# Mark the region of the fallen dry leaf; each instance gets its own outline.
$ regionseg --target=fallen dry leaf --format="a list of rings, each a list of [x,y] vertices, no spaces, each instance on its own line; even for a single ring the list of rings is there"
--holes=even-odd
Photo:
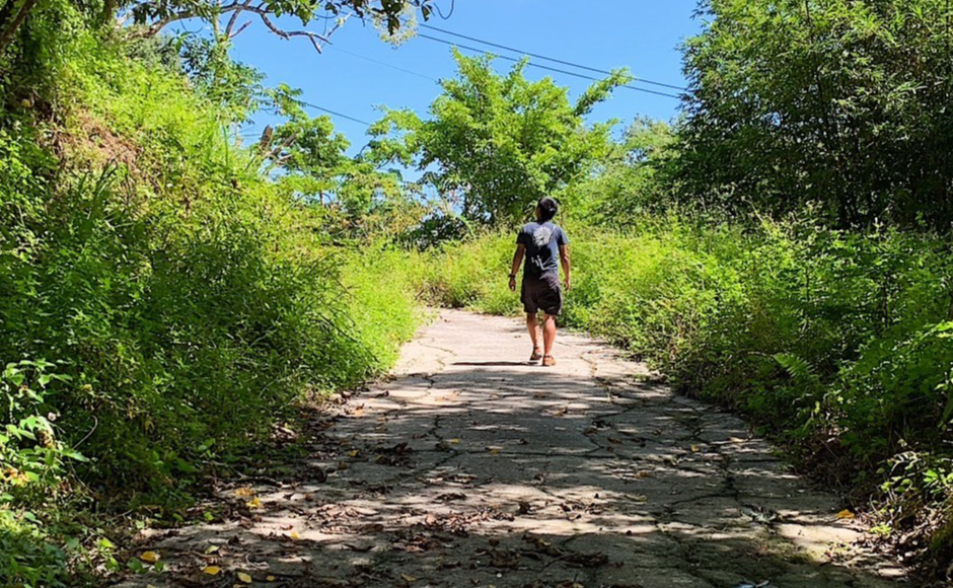
[[[152,564],[156,563],[160,560],[160,556],[157,552],[153,551],[146,551],[140,555],[140,559],[144,562]]]
[[[850,520],[856,518],[855,514],[849,510],[846,509],[836,514],[836,520]]]
[[[202,573],[208,575],[213,576],[217,576],[221,571],[220,566],[208,566],[202,569]]]
[[[247,584],[251,584],[253,581],[252,577],[248,574],[243,572],[239,572],[237,575],[238,579],[242,582]]]
[[[254,495],[253,490],[249,487],[243,487],[235,490],[235,497],[250,497]]]
[[[247,507],[251,509],[259,509],[263,506],[260,498],[256,497],[246,503]]]

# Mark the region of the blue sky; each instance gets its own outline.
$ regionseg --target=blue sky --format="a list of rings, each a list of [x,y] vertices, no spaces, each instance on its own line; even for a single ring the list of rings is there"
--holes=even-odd
[[[566,0],[458,0],[449,20],[433,17],[429,24],[451,31],[540,54],[601,69],[627,66],[638,77],[684,86],[678,44],[699,31],[700,23],[692,17],[697,0],[604,0],[588,3]],[[380,116],[378,106],[415,109],[423,114],[440,91],[435,82],[389,68],[351,55],[355,54],[437,79],[453,76],[455,70],[450,47],[422,38],[412,39],[396,48],[380,40],[375,28],[353,19],[332,37],[333,46],[318,54],[305,39],[281,40],[256,22],[236,39],[232,56],[265,72],[268,86],[283,82],[304,90],[304,100],[365,121],[376,121]],[[672,99],[619,88],[609,101],[597,107],[589,117],[593,122],[616,118],[626,122],[643,115],[669,120],[677,115],[679,102]],[[571,96],[578,96],[591,82],[561,74],[530,68],[525,73],[532,78],[552,77],[558,84],[570,87]],[[366,125],[332,116],[338,130],[347,136],[355,152],[366,143]],[[420,32],[478,46],[474,43],[431,31]],[[498,59],[497,68],[503,72],[513,64]],[[256,120],[261,125],[271,120],[263,113]],[[446,13],[451,0],[438,0]],[[560,69],[565,66],[534,60]],[[254,135],[256,129],[247,129],[243,134]],[[320,24],[313,24],[311,29],[320,30]],[[520,55],[492,50],[516,57]]]

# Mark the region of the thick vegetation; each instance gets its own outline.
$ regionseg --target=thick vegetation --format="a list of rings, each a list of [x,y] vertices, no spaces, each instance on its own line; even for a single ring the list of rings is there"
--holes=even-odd
[[[340,27],[345,10],[374,19],[389,35],[433,4],[427,0],[231,3],[188,1],[0,0],[0,489],[0,584],[18,586],[81,585],[84,572],[143,566],[125,555],[108,513],[175,519],[205,477],[235,471],[238,455],[288,419],[303,400],[360,382],[385,369],[416,324],[415,298],[498,313],[518,313],[518,302],[505,286],[515,227],[543,194],[560,198],[577,268],[563,322],[608,338],[648,361],[679,389],[742,410],[788,445],[800,462],[846,490],[861,504],[874,497],[876,532],[935,563],[953,556],[953,263],[949,239],[951,38],[949,5],[941,0],[704,2],[707,28],[684,46],[691,88],[683,119],[672,125],[639,119],[615,142],[611,123],[589,124],[584,116],[627,77],[620,71],[574,100],[551,80],[527,81],[521,65],[500,76],[489,59],[457,56],[459,76],[444,81],[427,117],[395,109],[371,129],[373,143],[356,159],[328,119],[308,117],[297,90],[283,85],[265,89],[261,73],[229,59],[228,48],[249,19],[287,38],[305,37],[320,47],[323,38],[269,26],[281,14]],[[257,109],[269,109],[283,119],[249,146],[239,132]],[[213,36],[163,37],[165,25],[194,17],[211,25]],[[412,186],[381,167],[395,163],[419,168],[423,178]]]
[[[4,59],[0,122],[0,422],[0,586],[76,585],[83,570],[114,570],[126,565],[115,536],[89,513],[129,510],[164,519],[188,503],[193,487],[208,474],[227,475],[237,451],[268,435],[273,424],[293,417],[295,405],[310,396],[359,383],[390,365],[399,343],[413,333],[416,317],[407,259],[391,249],[378,227],[413,205],[399,200],[391,177],[343,155],[346,144],[326,118],[308,119],[289,88],[260,89],[257,74],[195,39],[181,51],[169,42],[129,38],[128,31],[97,24],[102,4],[56,1],[22,5],[11,0],[0,8],[32,7]],[[270,104],[288,120],[258,145],[240,147],[233,132],[256,104]],[[312,205],[318,194],[327,196],[328,206]]]
[[[947,232],[953,219],[951,142],[953,117],[948,107],[953,89],[953,8],[944,0],[886,0],[855,2],[844,0],[783,0],[775,2],[747,2],[743,0],[711,0],[703,3],[702,14],[711,22],[704,33],[685,44],[686,67],[692,90],[680,153],[681,200],[749,215],[753,211],[785,215],[812,205],[838,228],[871,228],[881,222],[904,227],[925,227]]]

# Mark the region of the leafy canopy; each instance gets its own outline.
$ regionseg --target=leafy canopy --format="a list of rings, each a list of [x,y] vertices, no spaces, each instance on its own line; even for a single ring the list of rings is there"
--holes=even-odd
[[[891,222],[909,226],[924,222],[936,229],[948,228],[953,220],[953,111],[948,107],[953,93],[953,55],[951,31],[953,12],[947,0],[879,0],[871,3],[848,0],[753,2],[742,0],[706,0],[702,11],[711,19],[704,32],[685,46],[686,70],[694,90],[683,135],[682,171],[687,197],[735,210],[751,207],[782,215],[815,204],[834,222],[845,227]]]
[[[586,176],[611,149],[609,134],[613,122],[588,127],[583,117],[598,103],[606,99],[614,88],[629,81],[629,75],[622,70],[592,86],[574,103],[569,100],[567,89],[557,85],[549,78],[533,82],[524,77],[525,61],[514,66],[507,75],[499,75],[493,71],[491,56],[467,57],[454,51],[459,73],[456,78],[442,81],[443,93],[430,106],[430,120],[423,120],[410,110],[391,111],[372,128],[371,157],[415,166],[425,172],[424,181],[441,194],[457,200],[466,218],[491,223],[516,222],[525,217],[539,197],[552,194],[572,181]]]
[[[311,117],[304,111],[299,100],[302,91],[280,84],[277,89],[266,92],[280,115],[288,120],[274,128],[267,128],[258,146],[267,163],[266,170],[279,169],[277,183],[296,198],[339,206],[354,219],[368,213],[375,202],[402,197],[401,179],[394,174],[380,171],[372,162],[359,158],[352,158],[345,154],[351,143],[341,134],[335,132],[333,123],[327,115]]]

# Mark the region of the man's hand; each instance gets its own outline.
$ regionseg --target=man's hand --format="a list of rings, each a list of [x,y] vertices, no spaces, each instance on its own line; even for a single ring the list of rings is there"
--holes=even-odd
[[[516,279],[525,254],[525,245],[521,244],[518,244],[514,255],[511,272],[509,276],[509,287],[512,293],[516,291]]]
[[[570,291],[572,286],[570,277],[566,276],[563,283],[564,285],[564,289],[567,293],[568,292]]]

